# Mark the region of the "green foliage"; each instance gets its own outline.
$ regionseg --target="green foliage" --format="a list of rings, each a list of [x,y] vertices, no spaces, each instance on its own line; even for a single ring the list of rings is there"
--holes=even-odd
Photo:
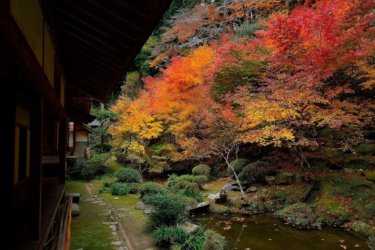
[[[375,182],[375,171],[368,171],[370,172],[366,172],[365,175],[368,180]]]
[[[71,166],[67,168],[67,175],[69,179],[82,179],[82,170],[85,168],[86,164],[86,160],[84,159],[79,158],[75,160],[75,161]]]
[[[158,193],[153,195],[145,196],[143,199],[144,203],[153,206],[153,209],[150,215],[150,226],[154,229],[161,226],[174,226],[181,223],[185,221],[187,217],[187,212],[186,208],[187,206],[186,202],[177,195],[170,193],[164,193],[162,194]]]
[[[156,194],[165,193],[167,190],[158,184],[154,182],[147,182],[145,183],[144,183],[140,186],[139,190],[141,197],[146,196],[144,195],[149,195]]]
[[[193,250],[198,250],[202,249],[202,245],[204,240],[204,230],[201,228],[192,234],[185,233],[183,229],[179,226],[172,226],[168,227],[162,226],[153,231],[152,235],[156,242],[156,245],[164,249],[170,247],[171,244],[174,244],[174,249]]]
[[[115,120],[116,114],[112,111],[108,109],[94,108],[91,110],[91,114],[96,117],[96,119],[99,123],[98,127],[92,129],[93,140],[94,148],[98,152],[100,153],[107,152],[111,149],[112,145],[108,144],[110,137],[109,132],[108,134],[108,129],[111,123]]]
[[[367,243],[371,250],[375,250],[375,235],[371,235],[373,236],[370,236],[367,242]]]
[[[214,77],[214,82],[215,84],[213,88],[213,92],[214,96],[219,97],[227,93],[232,91],[236,88],[245,84],[246,83],[256,80],[256,79],[264,66],[264,63],[256,60],[245,60],[243,54],[239,52],[233,52],[234,57],[238,57],[237,63],[231,65],[223,66],[219,71],[215,72]]]
[[[112,195],[127,195],[130,191],[130,186],[128,184],[124,183],[115,183],[111,185],[111,191]]]
[[[261,161],[257,161],[252,163],[245,166],[239,174],[238,177],[242,184],[245,185],[249,185],[258,182],[264,182],[264,178],[267,173],[268,172],[267,167],[268,164]]]
[[[195,175],[203,175],[208,177],[209,176],[211,172],[211,168],[207,165],[203,164],[202,164],[195,166],[192,170],[192,174]]]
[[[259,30],[262,30],[264,27],[258,23],[244,23],[235,30],[236,37],[245,37],[254,38],[255,36],[255,32]]]
[[[117,177],[118,181],[121,182],[135,183],[139,183],[142,181],[142,177],[140,173],[136,170],[131,168],[123,168],[115,172],[115,177]]]
[[[240,158],[231,162],[230,163],[230,164],[236,173],[239,174],[242,170],[249,162],[249,160],[247,159]],[[233,175],[233,173],[231,169],[229,167],[228,169],[228,175]]]
[[[354,149],[357,153],[364,154],[374,154],[375,152],[375,144],[364,143],[359,145]]]
[[[214,231],[210,230],[206,230],[204,234],[204,241],[202,246],[202,250],[223,250],[225,246],[225,238],[219,234]]]
[[[363,236],[375,235],[375,228],[374,228],[370,225],[362,221],[356,221],[351,224],[351,229],[357,233]]]
[[[156,241],[156,245],[163,248],[167,248],[172,244],[182,242],[187,238],[187,236],[183,229],[179,226],[171,226],[169,227],[165,226],[161,226],[152,232],[152,236],[155,240]]]
[[[168,178],[167,185],[169,187],[173,187],[177,185],[178,185],[179,182],[192,182],[198,184],[200,188],[201,187],[206,183],[208,182],[208,177],[203,175],[195,175],[197,176],[189,175],[182,175],[180,176],[172,175]]]
[[[88,160],[84,161],[86,162],[82,162],[79,164],[83,163],[83,168],[82,166],[81,174],[82,178],[86,179],[87,180],[91,180],[95,178],[95,176],[104,174],[106,172],[106,168],[104,165],[105,161],[108,159],[109,155],[108,153],[104,153],[100,154],[94,154],[93,157]]]
[[[284,220],[290,224],[300,227],[318,227],[318,228],[322,225],[318,222],[317,218],[311,206],[305,203],[298,203],[291,205],[287,206],[283,209],[276,212],[275,215],[277,217]]]
[[[118,162],[116,156],[113,155],[109,157],[104,163],[104,165],[108,170],[113,171],[119,170],[122,166],[122,164]]]

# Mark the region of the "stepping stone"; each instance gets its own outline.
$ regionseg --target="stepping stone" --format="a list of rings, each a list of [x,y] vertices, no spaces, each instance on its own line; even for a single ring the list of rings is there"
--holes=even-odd
[[[122,241],[115,241],[110,243],[115,246],[119,246],[123,245]]]

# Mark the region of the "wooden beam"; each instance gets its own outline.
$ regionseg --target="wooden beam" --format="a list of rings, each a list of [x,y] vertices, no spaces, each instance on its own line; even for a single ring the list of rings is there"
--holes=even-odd
[[[4,216],[2,223],[8,230],[5,230],[4,240],[5,245],[2,246],[6,249],[10,249],[15,246],[10,245],[12,244],[11,239],[13,235],[11,235],[14,222],[13,216],[14,212],[12,208],[13,187],[14,173],[15,135],[15,130],[16,100],[15,96],[9,95],[4,95],[0,94],[0,107],[7,107],[2,109],[1,119],[0,126],[0,147],[2,152],[1,163],[0,186],[2,203],[4,211],[4,213],[8,216]],[[9,84],[8,82],[3,84]]]
[[[41,217],[42,195],[42,149],[43,127],[43,123],[44,105],[43,100],[41,95],[36,95],[32,103],[31,111],[30,132],[31,130],[30,155],[30,172],[31,194],[31,235],[33,239],[37,239],[40,237],[41,229]]]
[[[87,43],[83,43],[78,40],[61,39],[65,42],[64,43],[66,50],[69,50],[71,48],[82,49],[80,50],[85,51],[90,54],[94,55],[98,54],[98,55],[107,57],[108,59],[120,61],[119,57],[121,56],[121,55],[120,55],[116,53],[110,53],[106,51],[91,45],[87,45]],[[124,51],[125,55],[127,52],[128,51]],[[124,56],[122,56],[122,57],[126,57]]]
[[[135,36],[132,36],[122,30],[116,29],[115,25],[111,25],[107,22],[98,18],[98,17],[91,13],[89,13],[83,8],[78,7],[70,2],[63,1],[66,3],[62,5],[56,4],[55,7],[57,12],[63,14],[63,19],[68,18],[73,19],[91,29],[101,30],[101,33],[105,31],[108,36],[109,32],[122,36],[125,40],[136,41],[139,39]]]
[[[108,46],[115,49],[122,50],[128,49],[130,48],[125,41],[116,40],[113,38],[107,36],[103,36],[97,33],[97,32],[93,33],[85,29],[83,29],[65,20],[59,20],[58,25],[60,30],[68,30],[75,33],[75,34],[83,36],[92,42],[100,43],[104,46]]]
[[[51,107],[58,118],[63,118],[65,115],[64,111],[47,77],[25,38],[15,21],[6,8],[4,8],[4,5],[0,5],[0,36],[2,39],[3,44],[7,49],[5,52],[7,58],[15,63],[18,68],[28,79],[33,87],[38,90],[49,105]]]
[[[59,124],[59,143],[58,147],[59,151],[59,162],[60,160],[59,167],[59,180],[60,184],[65,184],[65,176],[66,160],[66,156],[67,136],[67,128],[68,130],[67,124],[67,120],[63,119],[65,120],[61,120]]]

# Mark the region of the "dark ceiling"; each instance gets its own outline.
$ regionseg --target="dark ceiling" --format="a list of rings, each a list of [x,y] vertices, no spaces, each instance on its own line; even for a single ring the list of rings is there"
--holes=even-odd
[[[108,97],[122,78],[126,70],[129,66],[169,5],[172,0],[139,0],[135,1],[117,0],[59,0],[49,1],[45,0],[43,4],[54,37],[57,44],[58,52],[67,80],[67,94],[71,97],[91,97],[103,101]]]

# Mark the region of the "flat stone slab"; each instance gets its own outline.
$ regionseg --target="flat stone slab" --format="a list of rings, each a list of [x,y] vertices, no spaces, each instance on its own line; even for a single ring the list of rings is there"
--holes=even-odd
[[[190,234],[196,232],[199,228],[199,226],[190,222],[184,222],[181,226],[181,227],[186,234]]]

